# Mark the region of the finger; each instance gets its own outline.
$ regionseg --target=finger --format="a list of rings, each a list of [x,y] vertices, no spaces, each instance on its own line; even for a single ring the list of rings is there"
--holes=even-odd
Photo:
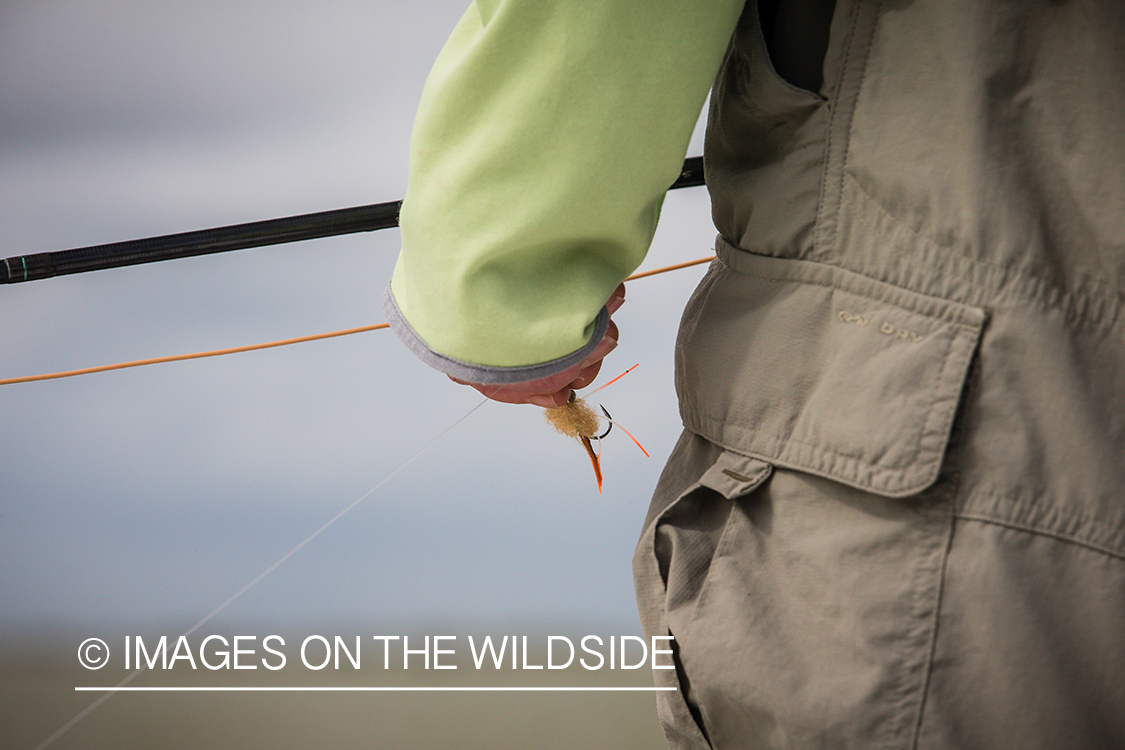
[[[599,373],[602,366],[603,360],[599,360],[582,369],[577,377],[567,386],[572,390],[579,390],[589,385],[595,381]]]
[[[581,363],[580,369],[588,366],[603,359],[618,346],[619,331],[615,323],[611,320],[608,326],[607,331],[598,345]]]
[[[569,400],[569,396],[573,389],[567,387],[552,394],[537,394],[529,396],[525,399],[523,403],[535,405],[547,409],[556,408],[565,405]]]
[[[615,323],[611,321],[606,334],[598,348],[584,361],[578,375],[566,386],[571,390],[579,390],[593,383],[600,372],[605,357],[616,348],[619,332]],[[569,396],[565,388],[562,392]]]
[[[606,304],[607,310],[611,315],[617,311],[624,304],[625,298],[625,284],[621,282],[610,297]]]
[[[528,382],[502,386],[480,384],[448,376],[453,382],[472,387],[485,396],[497,402],[517,404],[527,403],[549,408],[564,405],[569,399],[570,391],[587,386],[595,379],[600,371],[603,358],[617,346],[618,328],[614,322],[610,321],[605,336],[592,353],[580,363],[552,376]]]
[[[533,403],[549,409],[566,403],[572,388],[570,384],[581,374],[581,366],[577,365],[567,370],[545,379],[523,383],[502,386],[481,384],[463,381],[450,377],[455,382],[472,387],[486,397],[497,402],[514,404]]]
[[[528,396],[528,391],[521,389],[515,389],[501,386],[466,383],[491,400],[503,403],[518,404],[525,403]]]

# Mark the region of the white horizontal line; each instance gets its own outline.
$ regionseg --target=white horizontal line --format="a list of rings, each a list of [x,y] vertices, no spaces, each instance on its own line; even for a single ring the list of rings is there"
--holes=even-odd
[[[676,691],[675,687],[535,687],[499,686],[432,687],[418,686],[391,687],[383,686],[183,686],[139,686],[117,687],[77,686],[73,689],[77,692],[637,692]]]

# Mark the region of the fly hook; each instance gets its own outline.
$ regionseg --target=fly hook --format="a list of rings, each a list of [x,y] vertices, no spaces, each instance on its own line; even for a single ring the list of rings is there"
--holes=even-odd
[[[599,404],[599,407],[604,414],[607,420],[607,427],[604,433],[603,433],[595,438],[600,440],[610,434],[614,423],[612,418],[608,411],[604,406]]]
[[[545,411],[545,418],[552,427],[562,434],[578,439],[583,445],[591,461],[600,493],[603,479],[600,464],[600,441],[610,433],[615,422],[603,405],[598,405],[607,420],[606,430],[599,435],[599,416],[572,390],[566,404]],[[647,452],[623,426],[622,429],[647,456]],[[600,390],[634,369],[635,366],[594,391]],[[595,452],[592,445],[592,440],[599,440],[599,450]]]

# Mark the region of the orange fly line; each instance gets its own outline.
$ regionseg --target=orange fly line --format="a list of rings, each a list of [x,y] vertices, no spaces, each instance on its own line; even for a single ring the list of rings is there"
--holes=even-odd
[[[245,346],[152,358],[45,374],[4,379],[0,380],[0,386],[21,383],[57,379],[142,366],[225,355],[278,347],[384,329],[390,326],[386,323],[371,325]],[[713,260],[714,256],[707,257],[637,273],[627,278],[626,282],[658,274],[702,264]]]

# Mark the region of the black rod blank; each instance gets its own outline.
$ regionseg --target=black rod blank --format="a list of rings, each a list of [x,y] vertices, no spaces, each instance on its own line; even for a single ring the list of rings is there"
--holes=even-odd
[[[181,233],[59,251],[9,257],[0,262],[0,283],[15,283],[84,272],[174,259],[360,232],[373,231],[397,226],[401,200]],[[702,157],[693,157],[685,160],[682,173],[670,189],[704,185]]]
[[[56,276],[242,249],[392,227],[396,226],[400,202],[391,202],[301,215],[229,226],[79,248],[7,258],[0,265],[0,283],[17,283]]]

